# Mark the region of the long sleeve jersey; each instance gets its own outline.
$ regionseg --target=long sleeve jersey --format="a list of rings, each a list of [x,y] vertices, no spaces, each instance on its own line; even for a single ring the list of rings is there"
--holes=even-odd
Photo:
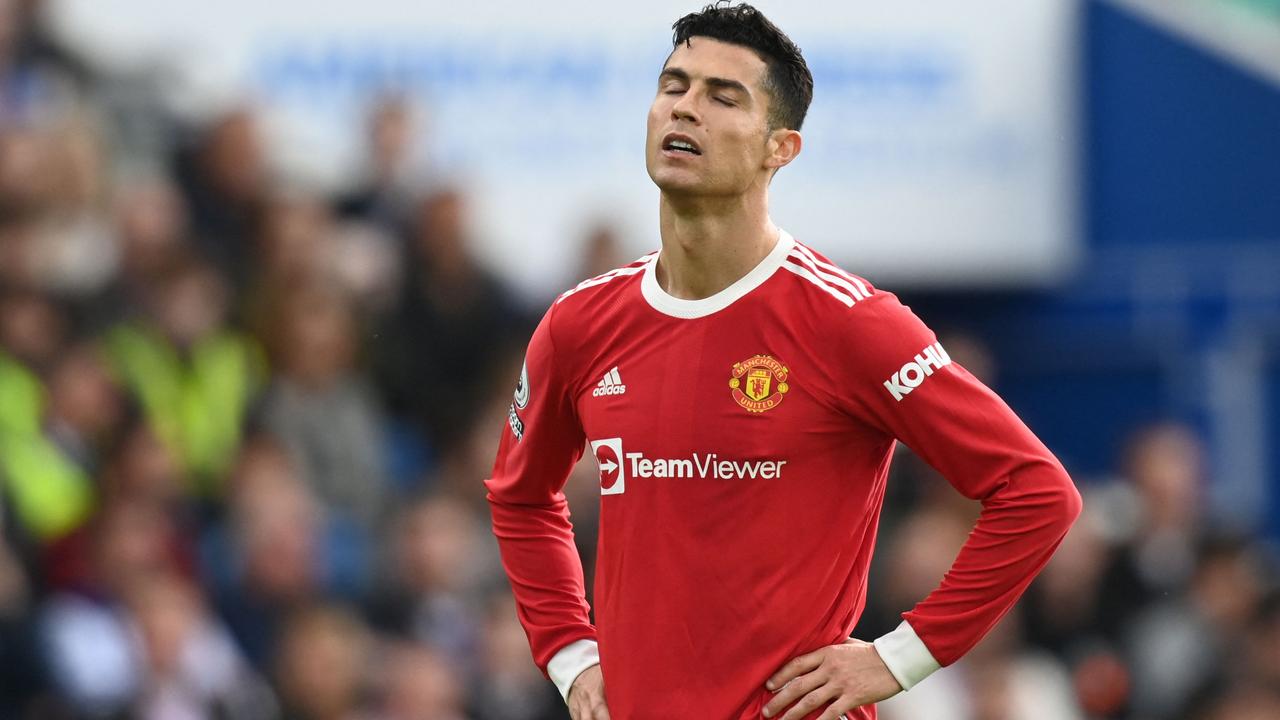
[[[769,255],[735,284],[704,300],[683,300],[665,293],[656,278],[657,253],[578,285],[555,300],[532,336],[488,487],[493,526],[535,661],[566,692],[576,673],[599,659],[611,716],[617,720],[758,718],[771,695],[763,683],[789,659],[847,639],[865,606],[868,574],[889,466],[897,440],[905,443],[967,497],[981,501],[981,517],[939,587],[907,612],[898,628],[875,641],[882,658],[904,689],[965,654],[1007,612],[1052,553],[1080,510],[1080,496],[1059,462],[998,397],[952,360],[932,332],[893,295],[838,267],[784,232]],[[583,452],[593,453],[599,469],[600,511],[593,627],[562,485]],[[874,706],[850,712],[848,718],[875,718]]]

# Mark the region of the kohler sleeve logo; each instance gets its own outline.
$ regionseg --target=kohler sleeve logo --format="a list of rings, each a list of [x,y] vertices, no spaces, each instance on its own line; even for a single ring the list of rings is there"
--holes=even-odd
[[[911,361],[903,365],[890,379],[885,381],[884,385],[896,401],[900,401],[922,383],[937,370],[951,364],[951,359],[939,342],[926,348]]]

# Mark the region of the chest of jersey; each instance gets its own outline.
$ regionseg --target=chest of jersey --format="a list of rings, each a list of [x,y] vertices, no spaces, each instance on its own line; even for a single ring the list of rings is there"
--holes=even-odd
[[[814,359],[821,345],[797,331],[768,309],[746,305],[709,317],[690,320],[651,315],[609,324],[584,366],[591,374],[581,375],[574,402],[600,470],[602,495],[669,492],[718,495],[747,487],[786,486],[818,471],[826,476],[832,469],[815,467],[852,448],[857,425],[840,409],[830,382]]]

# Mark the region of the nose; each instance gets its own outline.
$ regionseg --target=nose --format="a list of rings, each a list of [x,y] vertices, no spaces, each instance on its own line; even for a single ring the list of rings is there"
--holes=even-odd
[[[694,91],[690,89],[681,94],[671,108],[672,116],[672,120],[687,120],[696,124],[699,120],[699,116],[697,110],[697,105]]]

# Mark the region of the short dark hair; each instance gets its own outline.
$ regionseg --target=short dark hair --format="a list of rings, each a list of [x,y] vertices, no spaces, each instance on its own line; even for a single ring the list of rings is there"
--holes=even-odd
[[[786,128],[800,130],[812,98],[813,77],[797,45],[757,9],[746,3],[732,5],[726,0],[719,0],[697,12],[686,15],[674,23],[673,49],[683,43],[687,45],[692,37],[705,37],[751,49],[766,63],[765,88],[772,100],[768,117],[769,129]]]

